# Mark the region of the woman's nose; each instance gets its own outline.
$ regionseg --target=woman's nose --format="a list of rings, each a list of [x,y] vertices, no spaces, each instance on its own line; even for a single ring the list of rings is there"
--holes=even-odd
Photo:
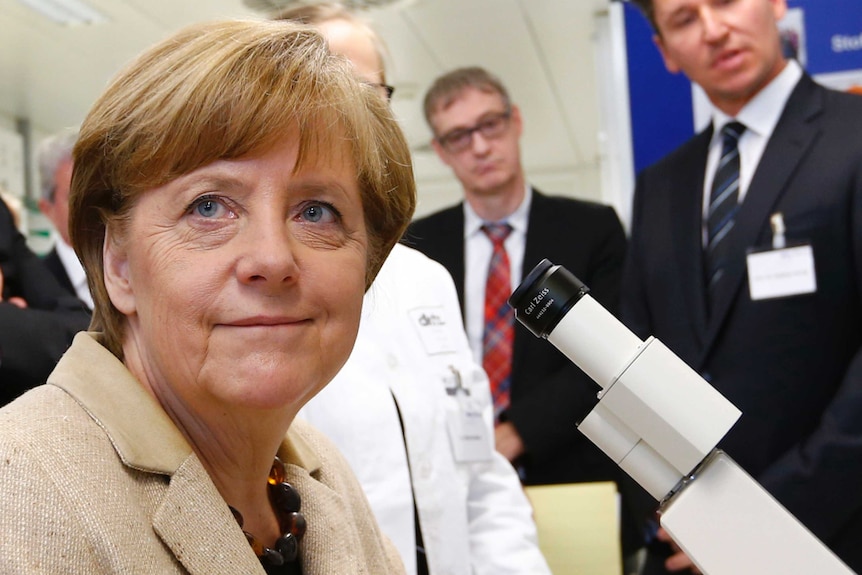
[[[295,251],[300,244],[292,238],[288,221],[274,217],[267,217],[261,221],[251,222],[242,233],[244,235],[241,245],[242,253],[236,269],[241,283],[269,289],[276,289],[292,281],[296,277],[297,269]]]

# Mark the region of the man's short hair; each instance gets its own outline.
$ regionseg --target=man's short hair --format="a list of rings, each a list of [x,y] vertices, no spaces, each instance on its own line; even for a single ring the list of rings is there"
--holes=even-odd
[[[507,109],[511,106],[508,92],[500,79],[483,68],[476,66],[456,69],[441,76],[436,79],[425,95],[423,107],[426,120],[432,131],[434,127],[431,121],[432,115],[438,110],[447,108],[466,89],[473,88],[486,93],[495,93],[501,96]]]
[[[639,9],[649,22],[655,32],[658,33],[658,27],[655,18],[654,5],[653,0],[626,0]]]

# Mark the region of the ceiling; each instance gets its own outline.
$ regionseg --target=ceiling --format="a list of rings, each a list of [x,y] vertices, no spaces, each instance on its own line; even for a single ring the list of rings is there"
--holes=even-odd
[[[389,53],[388,77],[396,87],[393,105],[414,151],[415,170],[420,192],[419,214],[458,200],[460,192],[450,174],[429,149],[430,135],[420,112],[424,92],[436,76],[455,67],[480,64],[501,77],[525,118],[522,152],[529,180],[554,192],[601,200],[599,156],[600,110],[598,99],[595,39],[597,16],[606,11],[609,0],[402,0],[392,7],[370,10],[369,17],[387,45]],[[91,26],[64,27],[45,18],[17,0],[0,0],[0,127],[13,130],[27,125],[33,139],[81,122],[91,103],[119,68],[145,48],[191,22],[227,17],[259,17],[240,0],[86,0],[107,16],[110,22]]]

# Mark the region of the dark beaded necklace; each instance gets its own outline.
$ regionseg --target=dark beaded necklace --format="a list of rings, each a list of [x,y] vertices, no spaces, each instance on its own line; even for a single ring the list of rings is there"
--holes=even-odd
[[[280,566],[298,560],[299,544],[305,533],[307,525],[306,520],[300,512],[301,501],[298,493],[294,487],[285,481],[285,469],[281,459],[275,457],[268,479],[270,501],[276,513],[282,534],[276,542],[274,549],[267,547],[261,543],[249,532],[242,530],[250,545],[264,566]],[[244,521],[240,512],[231,506],[230,508],[241,529]]]

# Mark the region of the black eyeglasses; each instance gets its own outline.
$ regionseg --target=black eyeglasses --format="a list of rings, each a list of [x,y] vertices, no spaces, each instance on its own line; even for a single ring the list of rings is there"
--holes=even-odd
[[[474,126],[469,128],[461,128],[453,130],[441,136],[437,136],[436,139],[444,149],[451,153],[458,153],[465,150],[471,146],[474,132],[479,132],[485,139],[495,139],[503,135],[508,126],[511,115],[511,110],[506,110],[505,112],[501,112],[489,114]]]
[[[395,90],[395,87],[387,84],[381,83],[368,83],[370,86],[375,88],[381,92],[381,95],[385,96],[387,101],[391,101],[393,94]]]

